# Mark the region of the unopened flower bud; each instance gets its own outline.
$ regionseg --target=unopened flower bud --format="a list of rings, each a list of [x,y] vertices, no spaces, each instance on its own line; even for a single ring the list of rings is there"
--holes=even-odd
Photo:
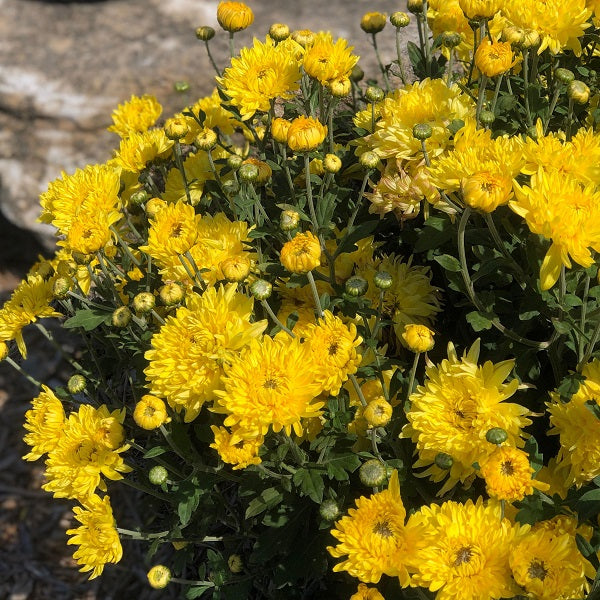
[[[154,295],[150,292],[141,292],[136,295],[133,300],[133,307],[137,314],[146,314],[152,311],[155,305],[155,299]]]
[[[390,22],[394,27],[398,28],[402,28],[407,27],[410,23],[410,17],[405,12],[398,11],[391,14],[390,18]]]
[[[171,140],[178,140],[186,136],[189,132],[189,126],[184,117],[172,117],[166,121],[164,127],[165,135]]]
[[[347,96],[351,91],[352,87],[350,79],[346,77],[339,77],[328,82],[328,87],[333,97],[339,98],[343,98]]]
[[[432,349],[434,345],[434,332],[424,325],[414,324],[407,324],[404,328],[402,338],[410,350],[415,353],[420,353],[427,352]]]
[[[243,163],[243,158],[236,154],[232,154],[228,157],[227,162],[228,165],[232,170],[236,171],[240,168]]]
[[[179,284],[175,282],[169,282],[162,286],[159,291],[159,297],[162,303],[166,306],[173,306],[180,303],[183,299],[185,294],[183,287]]]
[[[213,129],[207,128],[206,127],[195,137],[195,144],[200,150],[208,151],[216,145],[218,137],[216,133]]]
[[[384,93],[383,89],[377,86],[369,86],[365,93],[365,98],[370,102],[374,103],[383,100],[385,94]]]
[[[389,272],[383,271],[378,271],[374,277],[374,283],[377,288],[381,290],[385,290],[390,288],[393,282],[392,276]]]
[[[502,41],[507,42],[515,46],[520,46],[523,42],[525,35],[525,31],[520,27],[511,25],[506,27],[502,30],[501,37]]]
[[[590,94],[590,90],[588,86],[583,82],[579,80],[573,80],[569,85],[567,89],[568,97],[578,104],[585,104],[589,99]]]
[[[250,287],[250,291],[255,298],[260,301],[265,300],[271,296],[272,290],[272,284],[267,281],[262,279],[258,279],[252,283]]]
[[[171,578],[171,573],[170,569],[166,566],[162,565],[156,565],[149,570],[147,574],[148,581],[151,587],[155,589],[161,589],[165,588],[168,584]]]
[[[259,170],[257,166],[253,164],[246,163],[241,166],[238,172],[239,177],[242,181],[251,182],[256,182],[259,177]]]
[[[86,388],[87,382],[85,377],[80,374],[75,374],[70,377],[67,383],[67,388],[70,394],[77,394],[83,392]]]
[[[274,140],[280,143],[285,144],[287,143],[287,137],[291,122],[285,118],[274,118],[271,124],[271,134]]]
[[[313,44],[314,40],[314,33],[310,30],[304,29],[306,30],[300,30],[294,31],[291,35],[292,39],[304,48]]]
[[[393,410],[391,404],[385,400],[383,396],[382,396],[370,401],[364,409],[363,414],[363,418],[367,421],[369,428],[378,427],[385,427],[391,420]]]
[[[228,197],[235,196],[239,192],[240,188],[239,183],[232,179],[222,181],[222,188],[224,192]]]
[[[147,192],[143,189],[135,192],[130,196],[130,203],[135,206],[140,206],[144,204],[148,200],[149,196]]]
[[[535,48],[540,45],[541,41],[540,35],[537,30],[532,29],[528,29],[524,31],[524,35],[520,45],[521,47],[526,49]]]
[[[361,19],[360,26],[366,33],[370,34],[374,34],[378,33],[383,30],[386,24],[387,20],[387,16],[385,13],[377,12],[369,12],[365,13]]]
[[[353,276],[348,279],[345,283],[345,292],[350,296],[357,297],[361,296],[365,294],[368,288],[368,282],[363,278],[359,276]]]
[[[131,322],[132,314],[129,308],[125,306],[122,306],[113,311],[111,320],[113,327],[124,328]]]
[[[349,77],[351,81],[357,82],[361,81],[364,77],[364,71],[357,65],[355,65],[352,70]]]
[[[537,141],[538,137],[538,131],[536,127],[535,126],[531,126],[527,128],[526,133],[527,136],[535,141]]]
[[[237,554],[233,554],[228,557],[227,563],[230,571],[235,574],[242,572],[243,568],[243,562],[241,556]]]
[[[486,434],[486,439],[490,444],[500,445],[508,439],[508,435],[506,431],[499,427],[495,427],[488,430]]]
[[[229,257],[222,261],[219,266],[225,278],[231,282],[241,282],[247,278],[251,269],[251,263],[247,253]]]
[[[423,12],[423,0],[408,0],[407,3],[407,8],[411,13],[415,14],[419,14]]]
[[[447,31],[442,34],[442,45],[447,48],[454,48],[460,45],[463,39],[462,35],[460,33],[451,31]]]
[[[66,297],[68,293],[72,286],[72,279],[65,277],[59,277],[54,280],[53,286],[53,296],[56,298],[62,298]]]
[[[164,466],[160,465],[155,465],[149,472],[148,477],[150,482],[155,485],[161,485],[167,482],[168,478],[168,471]]]
[[[433,132],[431,126],[427,123],[418,123],[414,125],[412,132],[414,138],[418,140],[423,141],[431,137]]]
[[[325,520],[330,521],[334,521],[340,515],[340,511],[338,503],[334,500],[330,498],[323,500],[320,506],[319,512],[321,517]]]
[[[557,81],[563,84],[567,85],[571,83],[575,78],[574,74],[571,70],[564,68],[557,68],[554,72],[555,77]]]
[[[167,205],[165,201],[158,197],[154,197],[149,199],[146,203],[144,209],[146,214],[149,218],[153,218]]]
[[[239,172],[241,178],[243,178],[241,172],[245,165],[253,165],[257,167],[258,171],[258,176],[253,180],[258,186],[263,185],[267,183],[271,178],[272,174],[272,170],[270,166],[265,162],[254,157],[249,157],[243,161],[243,164]]]
[[[215,35],[215,31],[212,27],[208,26],[202,26],[195,29],[195,34],[198,40],[207,42],[211,40]]]
[[[359,469],[359,477],[361,482],[365,485],[371,487],[375,487],[383,484],[386,480],[387,474],[385,466],[377,459],[372,459],[365,462]]]
[[[285,232],[293,230],[297,228],[300,220],[300,216],[299,213],[293,210],[285,210],[281,213],[280,220],[280,229]]]
[[[368,151],[363,153],[360,157],[359,161],[362,166],[368,169],[375,169],[379,165],[380,161],[379,157],[376,153],[371,151]]]
[[[488,126],[492,124],[493,123],[495,119],[495,115],[492,111],[486,110],[482,110],[480,114],[480,121],[484,126]]]
[[[325,155],[323,162],[323,167],[326,172],[334,174],[338,172],[342,165],[342,161],[337,155],[329,153]]]
[[[290,29],[286,24],[276,23],[272,24],[269,30],[269,35],[274,41],[280,42],[286,39],[290,36]]]
[[[9,348],[8,344],[4,341],[0,341],[0,361],[6,359],[9,354]]]
[[[434,461],[436,466],[437,466],[441,469],[446,470],[450,470],[453,464],[452,456],[443,452],[439,452],[435,457]]]
[[[233,33],[243,30],[250,26],[254,21],[254,14],[250,7],[241,2],[231,1],[221,1],[217,8],[217,20],[220,26],[226,31]]]

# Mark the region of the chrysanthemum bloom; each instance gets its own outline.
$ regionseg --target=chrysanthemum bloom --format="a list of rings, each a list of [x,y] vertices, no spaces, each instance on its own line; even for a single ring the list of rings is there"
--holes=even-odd
[[[504,0],[502,8],[502,12],[509,22],[524,29],[530,29],[536,31],[541,38],[541,43],[537,50],[538,55],[548,47],[552,54],[557,54],[564,49],[569,49],[574,51],[577,56],[581,53],[581,46],[579,38],[583,36],[585,29],[591,25],[588,21],[592,11],[586,7],[586,0],[571,0],[567,3],[562,0],[546,0],[542,2],[535,0]]]
[[[470,498],[465,504],[452,501],[423,507],[409,518],[408,525],[419,529],[423,540],[414,562],[419,571],[413,576],[413,583],[426,588],[437,593],[436,600],[479,600],[495,598],[509,598],[519,593],[512,579],[508,559],[511,547],[528,530],[527,526],[512,525],[508,519],[500,519],[500,505],[485,505],[480,497],[475,504]]]
[[[461,190],[464,203],[474,209],[486,213],[491,213],[499,206],[507,204],[512,195],[512,181],[509,176],[505,173],[498,172],[482,171],[465,178],[461,182]]]
[[[542,527],[536,527],[512,549],[509,560],[515,581],[528,596],[541,600],[574,600],[584,597],[589,590],[588,578],[593,578],[596,570],[579,552],[574,536],[567,533],[562,533]]]
[[[133,414],[133,418],[137,425],[146,430],[152,430],[157,428],[161,425],[171,420],[168,416],[165,404],[163,400],[150,394],[145,394],[136,404]]]
[[[334,43],[331,34],[327,33],[320,33],[315,36],[314,41],[307,49],[304,55],[303,66],[306,73],[311,77],[318,80],[321,84],[326,85],[336,80],[349,78],[351,71],[358,61],[359,57],[352,54],[353,47],[348,47],[346,39],[340,38]]]
[[[321,124],[319,120],[312,117],[299,116],[292,121],[288,130],[287,144],[292,151],[297,152],[306,152],[317,149],[324,140],[327,134],[327,126]]]
[[[258,169],[258,176],[254,183],[259,186],[266,184],[271,178],[272,174],[272,170],[270,166],[264,161],[258,159],[254,157],[249,157],[243,161],[243,164],[248,164],[255,165]]]
[[[80,405],[78,412],[71,413],[65,422],[63,433],[54,449],[49,452],[46,462],[46,483],[42,486],[45,490],[53,493],[55,497],[76,499],[84,503],[98,489],[106,492],[106,484],[102,476],[112,480],[123,479],[123,474],[132,470],[123,460],[121,453],[128,449],[129,445],[124,444],[125,434],[122,426],[124,411],[117,410],[110,412],[104,404],[97,409],[89,405]]]
[[[572,266],[571,259],[585,268],[591,266],[594,260],[590,250],[600,251],[600,192],[592,185],[583,186],[573,177],[563,175],[557,172],[542,172],[532,176],[530,187],[514,184],[516,199],[509,203],[512,210],[524,218],[530,230],[552,241],[540,268],[540,285],[542,290],[550,289],[557,282],[562,265],[568,268]]]
[[[419,353],[430,351],[434,346],[434,333],[427,327],[423,325],[413,324],[407,324],[404,328],[402,338],[408,347],[412,352]]]
[[[75,519],[81,523],[79,527],[67,530],[66,534],[72,536],[66,543],[70,545],[74,544],[80,546],[73,554],[74,558],[81,567],[80,572],[91,572],[89,579],[93,579],[99,576],[107,563],[118,563],[122,557],[122,550],[108,495],[101,499],[96,495],[92,495],[83,503],[83,507],[77,507],[73,509]]]
[[[385,397],[382,396],[370,401],[364,409],[362,413],[362,416],[366,421],[369,427],[385,427],[390,422],[393,409],[391,404],[385,400]]]
[[[144,95],[140,97],[132,95],[129,101],[119,104],[112,114],[113,125],[108,128],[108,131],[115,132],[122,138],[126,138],[133,134],[146,132],[149,128],[155,124],[162,111],[162,107],[155,97],[151,95]]]
[[[274,118],[271,124],[271,133],[274,140],[280,143],[285,144],[287,143],[287,134],[291,123],[289,120],[282,118]]]
[[[469,54],[473,48],[473,31],[469,24],[469,20],[465,15],[459,4],[459,0],[430,0],[428,3],[428,23],[435,38],[449,32],[454,32],[461,36],[461,43],[453,49],[457,56],[462,60],[470,60]],[[446,58],[449,58],[450,50],[446,45],[442,44],[440,49]],[[493,29],[491,22],[489,26]]]
[[[261,463],[261,459],[258,454],[263,441],[264,437],[260,435],[254,438],[246,439],[237,435],[235,431],[229,432],[225,427],[210,426],[216,440],[209,446],[216,450],[223,462],[234,465],[231,469],[236,470],[246,468],[247,466]]]
[[[502,0],[458,0],[460,7],[468,18],[471,19],[491,18],[499,11],[503,4]]]
[[[254,22],[254,15],[250,7],[241,2],[227,1],[221,1],[217,8],[217,19],[219,24],[225,31],[232,32],[237,32],[247,28]]]
[[[321,248],[319,240],[311,231],[303,233],[297,233],[292,240],[286,242],[282,248],[280,255],[281,264],[289,271],[293,273],[306,273],[314,269],[320,265]]]
[[[251,261],[248,253],[228,257],[220,263],[219,267],[226,279],[231,282],[240,282],[246,279],[250,273],[251,269]]]
[[[549,486],[532,478],[534,471],[530,464],[528,455],[522,450],[509,446],[498,446],[488,458],[481,463],[480,475],[485,479],[487,492],[491,497],[509,502],[521,500],[527,495],[532,494],[535,489],[548,490]]]
[[[326,548],[333,557],[343,557],[346,559],[332,567],[334,572],[344,571],[366,583],[377,583],[383,574],[398,578],[401,586],[406,588],[411,582],[409,571],[414,570],[414,563],[419,545],[419,528],[405,523],[406,513],[401,497],[397,472],[395,470],[390,477],[388,488],[369,497],[361,497],[356,500],[356,508],[348,510],[348,515],[337,521],[331,533],[339,542],[336,546]]]
[[[350,597],[350,600],[385,600],[377,588],[372,588],[362,583],[358,585],[357,592]]]
[[[270,428],[275,432],[283,430],[289,435],[293,429],[295,435],[303,435],[302,419],[319,416],[324,401],[315,400],[322,386],[316,381],[309,346],[287,336],[275,339],[266,336],[260,341],[253,339],[239,357],[233,358],[225,370],[221,388],[215,392],[218,404],[216,411],[226,413],[225,426],[235,428],[246,438],[256,438],[265,435]]]
[[[250,322],[254,300],[236,292],[236,284],[230,284],[225,287],[209,288],[202,296],[195,294],[187,295],[186,306],[178,309],[175,315],[167,318],[166,322],[151,340],[152,348],[146,352],[145,357],[149,362],[145,370],[151,393],[165,399],[175,411],[185,411],[185,421],[190,422],[198,415],[204,403],[213,399],[215,390],[220,384],[224,364],[230,362],[251,339],[261,335],[267,325],[266,321]]]
[[[563,402],[557,392],[551,392],[552,403],[547,404],[552,427],[549,431],[550,435],[560,435],[560,449],[558,457],[558,465],[567,471],[566,482],[567,488],[574,484],[578,487],[590,481],[600,474],[600,420],[593,417],[587,404],[589,402],[597,404],[600,397],[600,360],[596,359],[583,367],[582,372],[585,379],[580,385],[577,391],[567,403]]]
[[[31,450],[23,458],[29,461],[34,461],[55,448],[61,436],[65,420],[65,416],[62,403],[46,385],[42,385],[42,390],[38,396],[32,400],[32,408],[25,413],[25,421],[24,428],[29,432],[24,437],[24,442],[30,446]]]
[[[439,493],[443,494],[459,482],[467,482],[475,476],[474,462],[483,463],[496,448],[486,440],[486,433],[495,426],[504,429],[508,435],[507,443],[513,446],[523,446],[521,429],[532,422],[525,417],[529,410],[519,405],[506,402],[515,392],[519,384],[517,379],[503,383],[514,366],[514,360],[507,360],[497,364],[488,361],[482,366],[477,365],[480,343],[478,339],[459,360],[453,344],[448,344],[448,358],[439,365],[426,367],[425,382],[410,396],[411,406],[407,414],[408,424],[403,429],[401,437],[410,437],[417,446],[419,457],[414,467],[428,467],[421,475],[430,477],[437,482],[449,477]],[[434,463],[438,453],[449,454],[454,461],[450,470],[443,470]]]
[[[171,571],[167,566],[163,565],[155,565],[148,571],[147,576],[148,581],[151,587],[155,589],[164,589],[168,584],[171,578]]]
[[[103,213],[98,211],[88,210],[82,210],[74,221],[69,229],[65,239],[58,242],[58,245],[63,246],[71,252],[86,255],[94,254],[102,249],[111,241],[112,237],[110,226],[119,221],[119,214],[115,212],[109,213]]]
[[[115,154],[114,163],[126,171],[134,173],[139,173],[145,168],[147,163],[159,158],[165,158],[169,156],[173,145],[173,141],[168,139],[162,129],[156,129],[138,133],[133,133],[121,140],[119,149]]]
[[[293,55],[288,52],[284,43],[276,45],[272,38],[268,38],[264,44],[255,38],[253,47],[241,49],[240,57],[232,58],[231,66],[225,70],[222,78],[217,78],[224,91],[231,99],[232,104],[238,108],[242,116],[243,121],[250,119],[257,111],[268,112],[271,106],[271,100],[277,98],[290,99],[299,87],[299,81],[301,76],[299,64]]]
[[[507,42],[497,42],[486,37],[480,43],[475,54],[475,64],[481,73],[489,77],[494,77],[506,72],[516,64],[516,60],[513,57],[513,52],[511,44]]]

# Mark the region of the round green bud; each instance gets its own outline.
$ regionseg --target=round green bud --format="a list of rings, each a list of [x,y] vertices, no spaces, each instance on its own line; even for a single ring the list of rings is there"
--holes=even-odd
[[[267,281],[262,279],[258,279],[252,283],[250,287],[250,291],[255,298],[260,301],[265,300],[271,296],[272,290],[272,284]]]
[[[289,37],[291,32],[288,25],[279,23],[274,23],[276,24],[272,24],[269,30],[269,35],[274,41],[279,42],[283,41]]]
[[[285,210],[281,212],[280,221],[280,229],[285,232],[292,231],[297,228],[300,220],[300,216],[298,212],[293,210]]]
[[[410,23],[410,17],[406,13],[399,11],[392,13],[389,19],[392,25],[397,28],[402,28],[407,27]]]
[[[168,471],[164,466],[160,465],[156,465],[150,469],[148,476],[150,482],[155,485],[161,485],[167,482],[168,478]]]
[[[414,137],[418,140],[423,141],[431,137],[433,132],[431,126],[427,123],[418,123],[414,125],[412,132]]]
[[[212,27],[208,26],[202,26],[195,29],[195,34],[198,40],[207,42],[211,40],[215,35],[215,31]]]
[[[155,589],[163,589],[169,584],[171,577],[171,572],[169,568],[163,565],[156,565],[149,570],[147,574],[148,581],[151,587]]]
[[[338,504],[335,500],[331,499],[324,499],[321,504],[319,511],[320,515],[324,520],[331,521],[337,519],[340,514],[340,510]]]
[[[190,88],[190,84],[186,81],[178,81],[174,83],[174,91],[181,93],[187,92]]]
[[[378,271],[374,277],[374,283],[377,288],[381,290],[385,290],[390,288],[393,282],[392,276],[389,272],[383,271]]]
[[[568,97],[578,104],[584,104],[588,102],[590,94],[590,90],[588,86],[583,82],[579,80],[573,80],[568,86],[567,91]]]
[[[380,162],[380,158],[376,153],[371,151],[367,151],[362,154],[359,159],[360,164],[364,167],[368,169],[376,169]]]
[[[242,164],[238,171],[238,175],[242,181],[250,182],[254,182],[258,180],[260,174],[259,169],[256,165],[249,163],[245,163],[247,164]]]
[[[368,282],[363,278],[359,276],[351,276],[345,283],[345,291],[348,295],[353,297],[357,297],[361,296],[365,294],[368,288]]]
[[[379,102],[383,99],[385,95],[383,89],[379,87],[375,86],[369,86],[365,93],[365,98],[370,102],[374,103]]]
[[[488,126],[492,124],[493,123],[495,119],[495,115],[492,111],[486,110],[482,110],[480,114],[480,121],[484,126]]]
[[[554,72],[555,79],[562,84],[567,85],[571,83],[575,78],[574,74],[571,70],[564,68],[557,68]]]
[[[436,465],[441,469],[445,470],[449,470],[453,464],[453,460],[450,455],[446,453],[440,452],[435,457],[434,461]]]
[[[227,561],[228,567],[231,572],[235,574],[242,572],[243,568],[243,562],[241,556],[237,554],[233,554],[229,556]]]
[[[372,459],[365,462],[359,469],[359,477],[361,482],[365,485],[371,487],[375,487],[384,483],[387,478],[387,471],[385,465],[377,459]]]
[[[448,31],[442,34],[442,45],[449,49],[454,48],[460,45],[463,38],[458,32]]]
[[[175,141],[185,137],[189,132],[189,126],[187,122],[184,117],[170,117],[165,123],[164,127],[165,135],[171,140]]]
[[[364,77],[364,71],[357,65],[355,65],[352,70],[349,77],[352,81],[357,82],[361,81]]]
[[[155,306],[155,299],[154,295],[150,292],[141,292],[134,297],[133,302],[133,307],[137,314],[146,314],[152,311]]]
[[[67,388],[70,394],[77,394],[82,392],[86,389],[87,383],[85,377],[80,374],[75,374],[71,376],[67,383]]]
[[[218,138],[216,132],[212,129],[208,128],[204,128],[196,137],[194,141],[195,145],[200,149],[206,151],[210,150],[216,145]]]
[[[179,283],[173,282],[169,282],[162,286],[159,291],[159,297],[162,303],[166,306],[173,306],[180,303],[183,299],[185,294],[183,287]]]
[[[236,154],[233,154],[228,157],[227,162],[228,165],[232,170],[236,171],[241,167],[243,163],[243,158]]]
[[[130,197],[130,203],[136,206],[140,206],[147,202],[149,195],[146,191],[142,189],[133,193]]]
[[[506,431],[499,427],[494,427],[487,431],[486,436],[486,440],[492,444],[499,445],[503,443],[508,439],[508,435]]]
[[[423,0],[408,0],[407,3],[407,8],[410,12],[414,14],[418,14],[423,13]]]
[[[130,323],[132,316],[130,309],[126,306],[123,306],[116,309],[112,314],[111,321],[113,326],[119,328],[124,328]]]
[[[224,193],[228,196],[233,196],[239,192],[240,188],[239,183],[232,179],[222,182],[222,186]]]
[[[53,296],[57,298],[62,298],[66,297],[71,288],[72,284],[72,281],[69,277],[60,277],[56,278],[53,284]]]

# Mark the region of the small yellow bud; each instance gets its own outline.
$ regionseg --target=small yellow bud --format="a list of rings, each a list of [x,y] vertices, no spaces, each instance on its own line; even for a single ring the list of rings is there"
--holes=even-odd
[[[232,33],[240,31],[250,26],[254,20],[254,15],[250,7],[241,2],[225,1],[219,4],[217,8],[217,20],[220,26],[226,31]]]
[[[377,427],[384,427],[390,422],[392,415],[392,407],[390,403],[386,401],[384,397],[381,396],[368,403],[363,412],[363,416],[367,422],[370,428]]]
[[[520,27],[511,25],[506,27],[502,30],[501,37],[502,41],[510,43],[511,45],[520,46],[523,42],[525,35],[525,31]]]
[[[132,314],[129,308],[125,306],[123,306],[116,309],[112,314],[111,321],[113,326],[119,328],[124,328],[131,322]]]
[[[85,377],[80,374],[75,374],[71,376],[67,383],[67,388],[70,394],[77,394],[83,392],[86,388],[87,383]]]
[[[146,203],[145,208],[146,215],[150,218],[154,218],[167,204],[165,201],[157,197],[149,199]]]
[[[258,159],[254,157],[249,157],[243,161],[243,165],[252,165],[256,166],[258,170],[258,174],[254,181],[258,186],[263,185],[267,183],[271,178],[272,174],[272,170],[270,166],[265,162]],[[240,174],[241,177],[241,171]]]
[[[346,96],[351,92],[352,86],[350,79],[346,77],[341,77],[332,80],[328,83],[328,87],[332,95],[337,98],[342,98]]]
[[[151,587],[155,589],[161,589],[165,588],[168,584],[171,578],[171,572],[169,568],[163,565],[156,565],[149,570],[147,574],[148,581]]]
[[[229,556],[227,563],[229,568],[232,573],[236,574],[242,572],[243,568],[243,562],[241,557],[237,554],[233,554]]]
[[[527,49],[531,48],[535,48],[540,45],[541,41],[540,35],[537,30],[529,29],[524,30],[524,35],[521,44],[522,47]]]
[[[280,143],[285,144],[287,143],[287,136],[289,128],[291,124],[289,120],[282,118],[274,118],[271,124],[271,134],[274,140]]]
[[[133,419],[137,425],[146,430],[152,430],[157,428],[171,420],[168,415],[164,401],[156,396],[145,394],[136,404],[133,414]]]
[[[554,73],[556,80],[563,84],[567,85],[571,83],[574,79],[574,74],[571,70],[564,68],[557,68]]]
[[[290,36],[290,29],[286,24],[276,23],[272,24],[269,30],[269,36],[278,43],[286,39]]]
[[[584,104],[588,102],[590,94],[590,90],[588,86],[583,82],[579,80],[573,80],[569,85],[567,89],[568,97],[579,104]]]
[[[294,31],[291,35],[292,39],[304,48],[313,44],[314,40],[314,34],[311,30],[306,29]]]
[[[243,254],[229,257],[222,261],[219,266],[225,278],[231,282],[241,282],[247,278],[251,269],[251,263],[250,259],[246,253]]]
[[[189,126],[187,122],[184,117],[172,117],[165,122],[164,130],[167,137],[172,140],[178,140],[184,137],[188,134],[189,130]]]
[[[329,153],[330,154],[326,154],[323,160],[323,167],[326,172],[335,174],[339,171],[342,165],[342,161],[337,155]]]
[[[195,137],[195,144],[199,149],[207,151],[214,147],[216,145],[218,137],[215,131],[209,128],[205,128]]]
[[[295,152],[306,152],[317,149],[324,140],[327,134],[327,127],[318,120],[312,117],[301,116],[294,119],[291,123],[288,132],[287,143],[291,150]]]
[[[201,26],[196,29],[195,33],[198,40],[207,42],[211,40],[215,35],[215,31],[212,27],[208,26]]]
[[[151,312],[155,305],[155,299],[154,295],[150,292],[141,292],[136,295],[133,300],[132,304],[135,311],[139,314],[146,314]]]
[[[372,34],[376,34],[383,30],[386,24],[387,20],[387,16],[385,13],[377,12],[369,12],[364,14],[362,18],[360,23],[361,29],[367,33]]]
[[[307,273],[320,266],[321,248],[319,240],[311,231],[304,233],[297,233],[292,240],[285,243],[281,250],[280,257],[281,264],[289,271],[293,273]]]
[[[285,210],[281,213],[280,222],[280,227],[282,231],[291,231],[297,228],[300,220],[300,216],[299,213],[293,210]]]
[[[411,351],[417,353],[422,353],[431,350],[434,346],[434,339],[433,341],[434,332],[424,325],[413,324],[409,324],[405,326],[402,336],[403,340]]]
[[[179,283],[173,282],[168,282],[160,288],[159,293],[159,297],[162,303],[166,306],[172,306],[178,304],[183,300],[185,293],[183,287]]]
[[[387,477],[387,471],[384,464],[377,459],[370,459],[361,466],[359,470],[359,476],[361,483],[367,486],[372,487],[378,486],[384,483]]]
[[[403,12],[398,11],[393,13],[390,17],[390,21],[393,26],[397,28],[402,28],[407,27],[410,23],[410,16]]]
[[[379,157],[376,153],[371,151],[368,151],[363,153],[360,157],[359,161],[361,165],[368,169],[375,169],[379,165],[380,161]]]

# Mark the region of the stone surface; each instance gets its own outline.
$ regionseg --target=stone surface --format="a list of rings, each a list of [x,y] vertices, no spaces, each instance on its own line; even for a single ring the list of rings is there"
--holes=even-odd
[[[89,163],[105,161],[118,143],[117,136],[106,131],[113,109],[133,94],[153,93],[164,107],[163,115],[168,116],[210,92],[214,84],[213,73],[202,44],[195,39],[194,31],[197,26],[207,24],[215,27],[218,33],[210,45],[218,64],[226,67],[228,56],[228,36],[216,24],[216,0],[120,0],[69,2],[56,2],[36,0],[0,0],[0,51],[0,211],[14,224],[37,233],[50,244],[54,231],[37,223],[39,194],[64,170],[69,173]],[[255,22],[249,30],[236,34],[236,46],[251,43],[253,35],[263,39],[273,22],[287,23],[292,29],[330,30],[335,37],[345,36],[354,46],[366,75],[377,76],[377,66],[368,36],[360,29],[360,18],[364,12],[376,10],[389,13],[405,9],[405,1],[375,0],[368,2],[341,0],[311,0],[295,1],[247,0],[255,13]],[[388,24],[378,38],[384,62],[395,59],[394,29]],[[189,82],[190,90],[183,94],[175,92],[173,84],[180,79]],[[415,38],[415,27],[407,29],[407,36]]]

